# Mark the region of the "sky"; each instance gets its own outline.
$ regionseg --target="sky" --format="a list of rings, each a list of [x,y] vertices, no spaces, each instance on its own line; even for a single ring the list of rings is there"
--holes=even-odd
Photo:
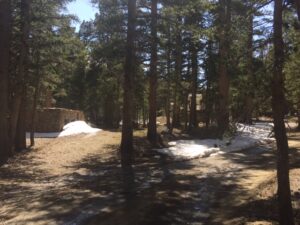
[[[94,7],[92,5],[89,0],[75,0],[67,5],[67,7],[68,13],[73,14],[75,14],[80,20],[81,23],[83,20],[87,21],[93,19],[95,16],[96,11],[97,13],[97,9]],[[80,23],[76,23],[75,25],[78,31],[80,24]]]

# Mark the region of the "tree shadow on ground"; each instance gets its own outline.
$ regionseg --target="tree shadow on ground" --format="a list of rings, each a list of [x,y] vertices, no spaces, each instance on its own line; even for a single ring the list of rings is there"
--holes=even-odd
[[[61,177],[51,175],[46,171],[39,169],[40,161],[39,163],[29,151],[18,155],[11,159],[9,164],[5,165],[0,168],[0,200],[2,204],[0,210],[0,221],[6,224],[25,224],[34,223],[47,220],[47,217],[51,217],[52,215],[56,215],[56,220],[59,221],[59,216],[69,210],[63,206],[69,203],[66,197],[67,189],[62,181]],[[23,215],[23,217],[18,215],[25,212],[29,217]],[[16,219],[15,222],[10,223],[10,219]]]
[[[247,179],[247,175],[243,174],[241,170],[250,168],[255,170],[264,169],[270,169],[274,168],[274,163],[265,163],[274,160],[274,155],[263,152],[255,153],[253,151],[248,152],[224,154],[222,157],[227,158],[232,164],[239,165],[243,165],[243,167],[236,167],[220,168],[216,165],[207,164],[205,159],[199,159],[173,163],[165,157],[154,153],[150,151],[139,154],[133,166],[134,174],[134,190],[131,192],[124,191],[124,182],[127,182],[122,177],[123,172],[117,157],[104,161],[98,158],[90,157],[83,160],[75,166],[77,169],[84,168],[91,172],[87,175],[74,175],[74,183],[68,184],[73,188],[86,189],[104,196],[112,196],[106,200],[102,197],[90,202],[89,210],[90,214],[72,220],[84,224],[118,224],[123,225],[146,224],[224,224],[217,219],[216,213],[223,209],[224,205],[221,201],[228,201],[228,211],[227,215],[221,217],[227,220],[235,219],[241,215],[251,217],[251,212],[249,215],[241,213],[240,210],[247,212],[250,205],[267,205],[254,199],[243,199],[247,194],[247,190],[238,184],[241,179]],[[276,218],[265,214],[258,214],[255,216],[270,220]],[[261,154],[262,159],[254,157],[257,154]],[[247,204],[244,205],[239,202],[247,200]],[[86,207],[86,202],[81,205]],[[231,195],[231,199],[227,198]]]
[[[142,138],[136,138],[135,143],[137,151],[135,161],[132,167],[134,173],[128,173],[122,169],[117,151],[118,145],[108,145],[104,147],[115,154],[103,155],[89,155],[72,166],[75,172],[64,176],[52,176],[45,171],[38,170],[38,165],[33,158],[26,157],[9,167],[0,169],[0,178],[1,182],[0,191],[5,194],[1,196],[1,202],[8,203],[5,212],[0,212],[0,218],[5,221],[17,217],[20,212],[34,213],[34,217],[19,218],[23,224],[36,223],[44,223],[48,220],[57,224],[116,224],[120,225],[191,224],[241,224],[245,221],[267,220],[272,221],[277,220],[276,201],[274,196],[264,199],[259,199],[248,195],[248,190],[239,182],[249,178],[243,171],[247,169],[260,170],[273,170],[275,158],[272,152],[261,149],[252,149],[246,151],[229,153],[221,155],[218,160],[211,158],[205,158],[179,162],[173,162],[169,159],[150,150],[149,144]],[[135,181],[129,185],[125,183],[131,180]]]

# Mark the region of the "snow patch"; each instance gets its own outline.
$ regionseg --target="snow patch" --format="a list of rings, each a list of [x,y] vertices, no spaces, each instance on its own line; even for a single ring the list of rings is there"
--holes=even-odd
[[[102,130],[97,128],[93,128],[90,126],[84,121],[75,121],[65,125],[62,132],[58,132],[42,133],[35,133],[35,138],[53,138],[60,137],[71,136],[81,134],[90,134],[92,135]],[[30,136],[30,134],[28,133],[26,135],[28,139]]]
[[[275,140],[272,138],[271,137],[273,133],[273,123],[271,123],[259,122],[252,125],[248,125],[242,124],[240,123],[236,124],[238,134],[245,137],[251,137],[251,138],[263,141],[270,140]]]
[[[230,140],[209,139],[197,140],[181,140],[170,142],[168,143],[170,147],[161,149],[154,149],[158,152],[169,156],[175,160],[182,160],[191,159],[199,157],[207,157],[212,155],[235,151],[245,150],[256,146],[261,142],[273,140],[270,136],[273,129],[273,125],[269,123],[258,123],[251,125],[237,124],[237,135]]]
[[[96,133],[100,131],[101,131],[101,129],[95,128],[93,128],[90,126],[84,121],[75,121],[70,123],[69,123],[64,126],[63,129],[63,131],[57,136],[60,137],[69,136],[73,135],[82,134],[87,134]]]

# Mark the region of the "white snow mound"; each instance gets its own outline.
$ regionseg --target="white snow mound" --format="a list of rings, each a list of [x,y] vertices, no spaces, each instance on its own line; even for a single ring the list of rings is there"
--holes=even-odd
[[[197,140],[181,140],[168,143],[170,147],[161,149],[155,149],[157,152],[168,155],[175,160],[180,160],[191,159],[199,157],[207,157],[213,154],[219,154],[228,152],[237,151],[248,149],[257,146],[259,143],[270,140],[274,140],[270,136],[273,128],[272,124],[260,123],[252,125],[237,124],[237,135],[230,140],[209,139]]]
[[[71,135],[84,134],[88,134],[95,133],[101,131],[101,129],[95,128],[93,128],[90,126],[84,121],[75,121],[67,124],[63,127],[63,131],[58,135],[58,137],[71,136]]]

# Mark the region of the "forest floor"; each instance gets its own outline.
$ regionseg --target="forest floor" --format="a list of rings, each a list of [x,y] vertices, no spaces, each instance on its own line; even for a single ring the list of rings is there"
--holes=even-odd
[[[146,225],[191,224],[195,225],[206,224],[248,224],[259,225],[276,224],[277,217],[276,202],[275,156],[271,146],[262,146],[238,152],[234,152],[208,157],[179,162],[173,162],[151,150],[144,137],[144,131],[139,131],[135,133],[136,159],[132,172],[124,171],[120,166],[118,147],[120,140],[120,132],[103,131],[93,135],[83,135],[51,139],[37,139],[37,144],[34,149],[18,154],[5,165],[0,168],[0,224],[25,225],[29,224],[42,225],[61,224]],[[297,223],[300,224],[300,133],[291,133],[289,137],[291,150],[291,182],[293,202]]]

